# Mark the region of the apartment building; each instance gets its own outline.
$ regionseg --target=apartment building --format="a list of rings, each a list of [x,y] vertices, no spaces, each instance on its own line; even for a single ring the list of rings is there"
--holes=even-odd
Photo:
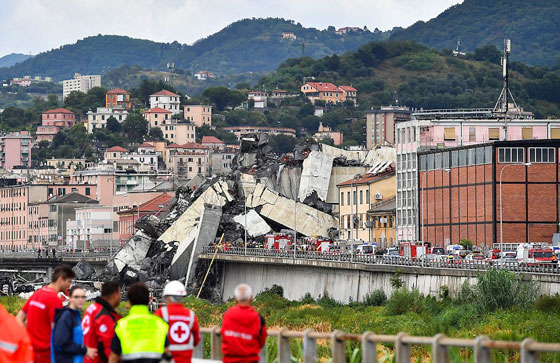
[[[106,102],[105,107],[112,109],[125,109],[127,110],[131,108],[131,104],[130,95],[127,91],[119,88],[109,90],[106,94]]]
[[[181,113],[180,102],[180,95],[174,93],[167,90],[162,90],[149,96],[150,104],[150,109],[158,108],[170,111],[173,114]]]
[[[384,106],[377,110],[366,111],[366,138],[367,148],[371,149],[378,145],[395,145],[395,126],[398,122],[409,121],[412,113],[410,108],[402,106]]]
[[[266,133],[270,135],[285,135],[290,136],[296,138],[296,130],[291,128],[280,128],[261,126],[232,126],[230,127],[223,127],[222,130],[232,133],[240,140],[241,136],[246,134],[261,133]]]
[[[33,140],[28,131],[19,131],[0,136],[0,167],[5,170],[11,170],[17,167],[23,167],[27,168],[31,167],[31,148]]]
[[[38,142],[45,140],[51,142],[56,134],[60,131],[71,127],[76,124],[76,115],[72,111],[62,108],[59,108],[47,111],[42,114],[42,125],[37,127],[37,134],[36,132]]]
[[[333,140],[335,146],[336,145],[341,145],[343,142],[343,133],[339,132],[332,131],[330,127],[326,126],[323,126],[322,122],[320,122],[317,133],[314,134],[313,137],[316,141],[319,141],[323,139],[329,138]]]
[[[193,123],[197,127],[201,127],[204,125],[212,126],[212,106],[204,105],[185,105],[184,108],[184,119],[188,122]]]
[[[97,129],[105,129],[107,124],[107,120],[111,117],[115,118],[121,124],[125,121],[128,116],[128,110],[120,108],[118,109],[103,107],[98,107],[95,112],[91,111],[91,110],[87,112],[87,124],[86,128],[89,134],[93,133]]]
[[[161,194],[145,202],[138,205],[134,205],[127,209],[118,212],[119,218],[119,241],[128,241],[135,232],[135,223],[141,218],[148,215],[154,215],[159,217],[168,205],[173,197],[168,193],[161,193]]]
[[[75,209],[75,219],[67,220],[66,227],[65,245],[71,248],[89,249],[102,248],[117,248],[119,245],[117,240],[112,241],[113,235],[112,231],[113,225],[113,217],[112,206],[104,206],[94,205]]]
[[[307,82],[301,86],[300,91],[314,104],[318,100],[333,104],[341,103],[347,100],[357,103],[357,90],[351,86],[337,86],[332,83],[324,82]]]
[[[63,99],[65,99],[71,92],[76,91],[86,93],[91,89],[95,87],[101,87],[101,75],[82,75],[76,72],[73,79],[67,80],[63,80]]]

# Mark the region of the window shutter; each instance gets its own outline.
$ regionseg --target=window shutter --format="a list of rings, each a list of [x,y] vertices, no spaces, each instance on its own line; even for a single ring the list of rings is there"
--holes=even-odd
[[[500,130],[499,128],[489,128],[489,140],[499,140],[499,136]]]
[[[527,128],[522,128],[522,139],[527,140],[533,139],[533,131],[532,127],[525,127]]]
[[[550,131],[550,139],[560,139],[560,128],[551,128]]]
[[[456,139],[455,134],[455,128],[453,127],[449,128],[445,128],[444,131],[444,139],[447,140],[454,140]]]

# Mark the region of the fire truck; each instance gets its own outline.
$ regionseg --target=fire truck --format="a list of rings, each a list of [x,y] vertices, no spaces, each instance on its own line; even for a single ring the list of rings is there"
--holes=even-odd
[[[265,235],[265,247],[268,249],[273,249],[277,250],[288,249],[292,248],[293,244],[293,235],[285,233],[274,233]]]
[[[415,259],[425,254],[429,254],[431,250],[431,242],[424,242],[422,245],[422,242],[401,242],[399,245],[399,256],[404,257]]]
[[[554,264],[558,261],[553,249],[547,246],[533,243],[522,243],[517,248],[517,254],[516,258],[518,262],[522,265],[534,266],[544,264]]]

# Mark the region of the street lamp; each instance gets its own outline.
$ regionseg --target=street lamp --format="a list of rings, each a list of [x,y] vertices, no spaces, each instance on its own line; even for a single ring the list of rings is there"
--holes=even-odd
[[[502,214],[503,210],[502,205],[502,176],[503,172],[507,167],[517,165],[517,166],[522,165],[526,166],[527,167],[531,166],[531,162],[526,162],[528,163],[514,164],[509,164],[503,167],[500,172],[500,178],[499,182],[500,188],[500,254],[502,254],[503,250],[503,221]]]
[[[352,178],[351,183],[351,217],[351,225],[353,230],[354,228],[355,232],[355,240],[358,240],[358,230],[357,226],[355,226],[354,221],[355,217],[356,219],[358,215],[357,194],[357,184],[356,187],[355,195],[353,189],[352,191],[354,180],[358,179],[362,179],[362,175],[361,174],[357,174]],[[354,243],[352,241],[351,244],[351,262],[353,262]],[[352,214],[352,209],[353,205],[355,208],[355,214],[356,215]]]
[[[424,227],[424,193],[425,183],[427,178],[427,174],[428,170],[427,169],[424,173],[424,178],[422,179],[421,196],[421,230],[422,250],[424,255],[426,254],[425,251]],[[447,173],[451,172],[449,168],[445,168],[441,169],[437,168],[439,169],[433,169],[434,171],[436,170],[440,170],[445,172]],[[424,264],[424,260],[421,261],[421,265],[423,268]]]

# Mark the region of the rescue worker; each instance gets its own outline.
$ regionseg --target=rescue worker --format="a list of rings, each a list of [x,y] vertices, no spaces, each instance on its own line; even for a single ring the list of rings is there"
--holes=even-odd
[[[54,325],[51,340],[51,356],[52,362],[61,363],[83,363],[83,356],[95,357],[97,353],[97,349],[84,346],[83,332],[81,326],[81,312],[86,300],[86,292],[84,288],[78,285],[73,285],[69,291],[69,301],[68,306],[61,309],[56,309]]]
[[[16,316],[19,321],[26,325],[28,333],[30,337],[34,352],[34,359],[36,363],[51,363],[51,336],[56,308],[62,308],[62,302],[58,296],[58,293],[68,290],[71,284],[75,274],[69,266],[57,266],[54,270],[52,275],[50,284],[34,292]]]
[[[10,362],[33,363],[33,350],[31,345],[31,341],[25,327],[0,304],[0,362]]]
[[[111,350],[110,349],[111,343],[114,333],[116,322],[122,318],[114,309],[121,303],[121,290],[117,282],[110,281],[104,283],[101,288],[101,296],[96,298],[94,303],[87,308],[82,319],[82,326],[84,337],[84,344],[88,347],[95,348],[99,351],[97,357],[93,358],[85,357],[84,362],[89,363],[103,363],[108,362]]]
[[[245,284],[241,284],[236,287],[234,291],[235,305],[227,310],[224,316],[221,329],[223,362],[227,363],[232,362],[240,362],[244,363],[260,361],[259,353],[264,346],[266,342],[267,333],[264,319],[251,305],[253,298],[251,288]]]
[[[154,315],[161,317],[169,326],[168,338],[169,342],[169,350],[175,363],[191,363],[193,352],[194,347],[198,345],[200,341],[200,334],[198,320],[194,312],[182,305],[181,301],[186,295],[186,290],[184,285],[178,281],[171,281],[164,287],[163,296],[165,300],[166,306],[159,308]]]
[[[110,363],[118,363],[121,358],[128,363],[158,363],[162,358],[169,359],[167,334],[168,330],[168,324],[158,317],[151,314],[148,309],[149,297],[149,289],[142,283],[136,283],[131,285],[127,293],[127,296],[131,306],[128,316],[119,320],[115,328],[115,333],[112,340],[111,347]]]

